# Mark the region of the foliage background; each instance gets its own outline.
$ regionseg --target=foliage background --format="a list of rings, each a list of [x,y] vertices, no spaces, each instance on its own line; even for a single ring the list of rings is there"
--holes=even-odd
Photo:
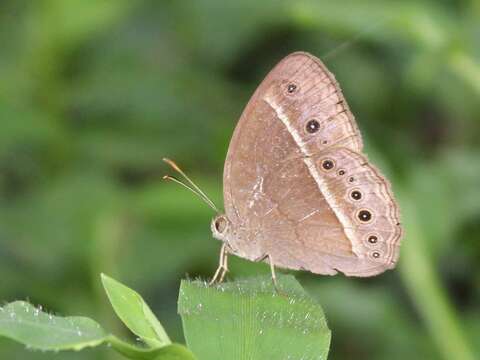
[[[181,323],[175,311],[179,282],[185,275],[209,277],[216,266],[219,243],[211,239],[209,224],[212,212],[189,193],[160,179],[167,170],[161,159],[164,155],[175,159],[221,204],[222,166],[231,134],[245,103],[268,70],[283,56],[294,50],[306,50],[322,58],[339,80],[366,140],[366,151],[390,177],[402,204],[406,233],[398,270],[370,279],[327,278],[298,273],[299,279],[324,307],[334,336],[330,359],[472,359],[480,350],[480,221],[480,147],[480,4],[475,1],[277,1],[273,0],[225,2],[218,0],[184,1],[70,0],[14,1],[0,1],[0,300],[26,299],[62,314],[93,315],[112,331],[123,332],[101,291],[99,273],[104,271],[140,291],[175,340],[182,341]],[[0,340],[0,356],[13,359],[50,359],[53,355],[27,351],[10,341]],[[117,359],[115,354],[97,349],[79,353],[54,354],[55,359]],[[269,271],[266,266],[232,259],[232,277]]]

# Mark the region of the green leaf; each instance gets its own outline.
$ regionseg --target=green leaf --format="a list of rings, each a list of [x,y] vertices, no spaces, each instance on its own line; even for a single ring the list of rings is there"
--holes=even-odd
[[[144,348],[129,344],[108,333],[94,320],[84,317],[60,317],[45,312],[26,302],[16,301],[0,307],[0,336],[4,336],[23,344],[32,349],[56,351],[65,350],[73,350],[78,351],[88,347],[95,347],[105,343],[109,344],[118,352],[131,359],[152,360],[195,360],[193,355],[185,346],[178,344],[170,344],[166,346],[153,348]]]
[[[108,334],[101,328],[99,324],[89,318],[81,317],[59,317],[46,313],[26,302],[21,301],[17,301],[8,304],[0,309],[0,335],[4,336],[24,344],[32,348],[44,350],[80,350],[86,347],[94,347],[106,341]]]
[[[178,308],[182,319],[187,344],[200,360],[221,358],[226,360],[295,359],[327,359],[331,335],[322,309],[303,289],[293,276],[282,276],[278,279],[282,294],[277,294],[269,277],[258,277],[212,286],[208,286],[202,281],[182,281],[180,291]]]
[[[129,329],[151,347],[161,347],[172,343],[162,326],[149,307],[138,293],[104,274],[101,275],[102,282],[108,297],[117,315]]]

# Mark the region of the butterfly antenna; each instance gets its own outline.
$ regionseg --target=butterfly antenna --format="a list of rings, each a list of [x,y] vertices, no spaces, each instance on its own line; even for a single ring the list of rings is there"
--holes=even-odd
[[[349,40],[343,42],[326,53],[321,56],[322,61],[326,61],[354,44],[358,42],[364,37],[371,34],[375,30],[385,25],[389,21],[393,19],[393,15],[392,17],[388,17],[380,19],[374,22],[368,26],[361,30]]]
[[[164,181],[165,180],[168,180],[176,183],[187,189],[192,192],[209,205],[214,210],[218,212],[218,210],[214,207],[213,207],[211,203],[206,200],[200,193],[190,186],[186,184],[180,180],[173,176],[167,175],[163,176]]]
[[[175,162],[167,158],[163,158],[163,161],[169,165],[176,171],[184,177],[184,178],[190,185],[186,184],[180,180],[172,176],[167,175],[163,177],[165,180],[169,180],[175,182],[180,185],[181,185],[194,193],[198,196],[205,202],[215,211],[219,213],[218,209],[210,198],[190,179],[180,168]]]

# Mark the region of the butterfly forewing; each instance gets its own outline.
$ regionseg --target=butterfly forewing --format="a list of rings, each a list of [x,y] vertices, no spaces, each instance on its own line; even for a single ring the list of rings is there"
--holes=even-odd
[[[363,147],[360,133],[353,116],[344,98],[341,90],[333,75],[326,68],[320,60],[306,53],[293,53],[280,62],[265,79],[261,86],[265,89],[263,99],[276,109],[278,113],[289,119],[293,128],[302,137],[307,152],[314,153],[333,146],[344,146],[360,153]],[[294,90],[289,92],[289,89],[293,84]],[[314,122],[319,126],[311,127]]]

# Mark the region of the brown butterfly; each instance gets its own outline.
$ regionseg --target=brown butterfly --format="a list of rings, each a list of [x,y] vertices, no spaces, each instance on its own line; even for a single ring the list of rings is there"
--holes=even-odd
[[[222,281],[228,269],[226,255],[231,254],[253,261],[269,260],[275,283],[274,266],[298,270],[305,270],[318,274],[334,275],[339,271],[349,276],[374,276],[394,267],[399,255],[399,247],[402,231],[399,221],[399,210],[387,181],[362,153],[362,139],[354,118],[333,75],[317,57],[304,52],[295,52],[285,58],[267,75],[248,103],[235,129],[229,148],[224,169],[224,194],[225,214],[216,215],[211,224],[213,236],[223,242],[219,266],[211,282]],[[167,159],[168,163],[185,176],[195,191],[216,210],[215,206],[205,195],[174,163]],[[166,178],[179,182],[175,177]]]

